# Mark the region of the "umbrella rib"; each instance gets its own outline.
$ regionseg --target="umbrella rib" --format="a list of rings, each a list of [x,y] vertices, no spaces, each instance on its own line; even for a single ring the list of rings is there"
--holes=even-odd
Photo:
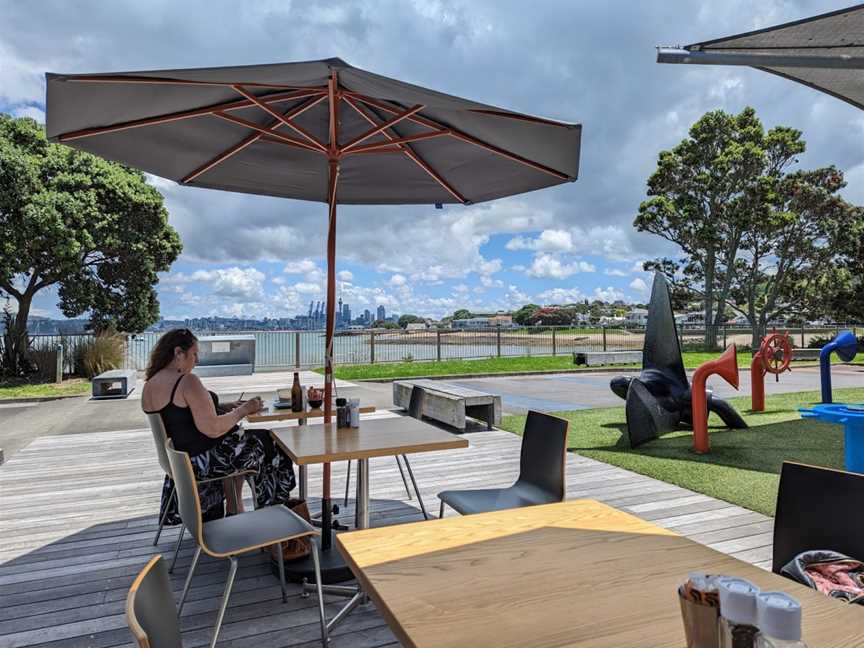
[[[314,146],[323,152],[327,151],[326,147],[303,128],[286,118],[263,102],[254,95],[250,93],[241,85],[232,85],[231,87],[237,92],[266,112],[302,136]]]
[[[373,152],[382,149],[388,149],[395,145],[404,144],[416,141],[420,141],[449,135],[450,131],[444,130],[442,131],[435,131],[397,138],[386,142],[379,142],[363,146],[358,146],[345,153],[348,154]]]
[[[404,154],[422,169],[456,199],[463,204],[467,204],[468,200],[458,191],[408,144],[399,144],[398,146]],[[343,98],[355,111],[372,125],[376,124],[375,120],[367,114],[366,110],[357,104],[354,99],[343,94]],[[381,133],[391,141],[396,138],[386,130]]]
[[[180,180],[180,184],[187,184],[199,176],[215,167],[253,143],[264,137],[264,133],[260,132],[255,132],[205,163]],[[326,97],[322,95],[307,101],[300,105],[289,110],[284,116],[291,117],[301,114],[324,100]],[[282,125],[278,120],[273,120],[266,128],[272,131]]]
[[[563,180],[574,180],[575,178],[557,170],[501,148],[472,136],[452,127],[448,127],[428,118],[415,115],[407,118],[415,123],[432,128],[441,129],[449,129],[449,135],[454,138],[481,148],[493,153]],[[398,109],[387,103],[355,92],[345,92],[344,94],[364,103],[392,114],[399,113]]]
[[[124,84],[165,85],[187,85],[233,87],[238,83],[236,82],[173,79],[162,77],[147,77],[116,75],[77,75],[63,78],[65,82],[84,83]],[[288,90],[317,90],[321,92],[326,92],[326,88],[317,86],[306,87],[300,86],[274,83],[252,82],[242,82],[245,87],[276,88]]]
[[[215,116],[225,120],[245,127],[261,133],[269,138],[274,138],[283,143],[314,152],[321,153],[321,150],[301,140],[297,140],[288,136],[250,121],[225,113],[214,113]]]
[[[63,142],[90,136],[147,126],[177,121],[204,116],[211,115],[218,111],[228,111],[248,108],[254,104],[250,101],[245,99],[236,101],[218,103],[200,108],[166,114],[160,116],[128,121],[108,126],[72,131],[59,136],[59,141]],[[302,99],[312,96],[317,97],[322,95],[317,91],[307,92],[278,93],[261,98],[267,103],[276,103],[298,99]]]
[[[349,151],[360,143],[373,136],[378,134],[422,110],[425,106],[419,104],[396,115],[390,119],[379,125],[358,136],[342,147],[341,151],[345,153]]]

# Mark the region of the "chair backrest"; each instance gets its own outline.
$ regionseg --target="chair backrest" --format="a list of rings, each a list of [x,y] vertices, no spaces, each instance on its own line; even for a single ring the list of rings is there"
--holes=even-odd
[[[864,475],[860,474],[784,461],[782,468],[777,499],[774,528],[772,572],[779,573],[780,569],[797,555],[806,550],[822,549],[836,551],[864,561],[864,519],[861,515],[861,508],[864,503]]]
[[[422,419],[422,415],[425,402],[426,394],[425,390],[422,387],[414,385],[412,387],[408,410],[408,415],[413,418],[418,419]]]
[[[519,482],[533,485],[552,495],[559,501],[563,501],[565,493],[565,474],[567,438],[569,430],[569,422],[562,418],[534,411],[528,411],[522,440]]]
[[[179,513],[184,525],[189,531],[197,543],[203,547],[202,520],[202,514],[196,481],[191,462],[187,453],[175,450],[171,441],[166,444],[166,451],[171,467],[176,489]]]
[[[172,476],[171,467],[165,449],[166,444],[168,440],[167,432],[160,414],[158,413],[146,413],[154,440],[156,446],[157,456],[160,465],[164,472],[170,477]]]
[[[139,648],[182,648],[182,639],[172,590],[165,562],[161,555],[153,557],[136,577],[128,593],[126,607],[127,622]]]

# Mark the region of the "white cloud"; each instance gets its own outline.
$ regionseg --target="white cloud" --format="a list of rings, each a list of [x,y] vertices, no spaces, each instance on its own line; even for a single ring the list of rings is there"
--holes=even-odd
[[[533,239],[522,236],[518,236],[508,241],[505,247],[509,250],[525,250],[559,252],[569,252],[573,251],[574,247],[572,236],[569,231],[554,229],[543,230],[539,236]]]
[[[607,268],[604,272],[605,275],[612,276],[623,277],[628,276],[629,273],[617,268]]]
[[[38,123],[43,124],[45,123],[45,112],[41,108],[30,105],[24,105],[16,107],[12,111],[12,115],[16,117],[29,117],[33,119]]]
[[[341,281],[345,282],[349,282],[353,281],[354,277],[353,272],[346,270],[338,271],[337,278]]]
[[[611,287],[603,288],[599,287],[594,289],[594,295],[597,299],[608,302],[613,302],[619,300],[624,300],[625,298],[623,291],[610,286]]]
[[[641,301],[645,301],[648,299],[650,290],[647,284],[641,277],[637,277],[630,282],[629,287],[634,290]]]
[[[397,274],[392,275],[388,283],[392,286],[403,286],[406,284],[407,280],[405,276],[397,273]]]
[[[585,299],[585,295],[577,288],[566,289],[562,288],[554,288],[540,292],[537,296],[538,300],[544,305],[573,303],[581,301]]]
[[[300,282],[296,284],[295,283],[294,288],[298,293],[312,295],[318,294],[322,294],[323,292],[322,286],[320,284],[308,283],[304,282]]]
[[[562,263],[559,259],[551,255],[544,253],[540,253],[534,259],[531,267],[527,269],[526,274],[533,277],[542,278],[564,279],[574,274],[582,272],[587,273],[595,272],[596,268],[590,263],[583,261],[576,261],[571,264]]]
[[[161,279],[162,283],[169,285],[176,284],[203,284],[208,285],[213,294],[245,301],[251,301],[264,299],[263,283],[266,278],[264,273],[252,267],[242,268],[236,267],[208,270],[197,270],[190,274],[178,273],[169,274]]]

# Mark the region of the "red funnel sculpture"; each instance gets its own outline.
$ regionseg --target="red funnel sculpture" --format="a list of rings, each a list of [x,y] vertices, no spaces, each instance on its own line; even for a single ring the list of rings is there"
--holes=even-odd
[[[706,362],[699,366],[693,374],[692,383],[691,401],[692,405],[693,447],[695,452],[702,454],[708,453],[710,449],[710,444],[707,427],[708,411],[707,404],[706,381],[709,376],[715,374],[719,375],[736,389],[738,389],[739,383],[736,346],[732,343],[718,359]]]

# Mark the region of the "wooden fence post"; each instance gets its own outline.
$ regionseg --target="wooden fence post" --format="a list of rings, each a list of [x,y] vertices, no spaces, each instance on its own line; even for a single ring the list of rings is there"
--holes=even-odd
[[[499,325],[496,329],[496,343],[497,357],[501,357],[501,332],[500,327]]]
[[[802,322],[800,333],[801,337],[801,348],[805,348],[805,326]]]
[[[436,355],[437,361],[441,362],[441,333],[440,329],[436,329]]]
[[[556,328],[552,327],[552,355],[555,356],[557,351],[556,338]]]
[[[605,324],[603,325],[602,326],[602,349],[604,352],[607,351],[607,333]]]
[[[375,330],[370,331],[370,364],[374,364],[375,360]]]
[[[63,348],[61,344],[58,344],[55,349],[55,358],[56,362],[55,367],[55,383],[62,383],[63,377]]]
[[[299,330],[295,334],[295,367],[300,369],[301,363],[301,340]]]

